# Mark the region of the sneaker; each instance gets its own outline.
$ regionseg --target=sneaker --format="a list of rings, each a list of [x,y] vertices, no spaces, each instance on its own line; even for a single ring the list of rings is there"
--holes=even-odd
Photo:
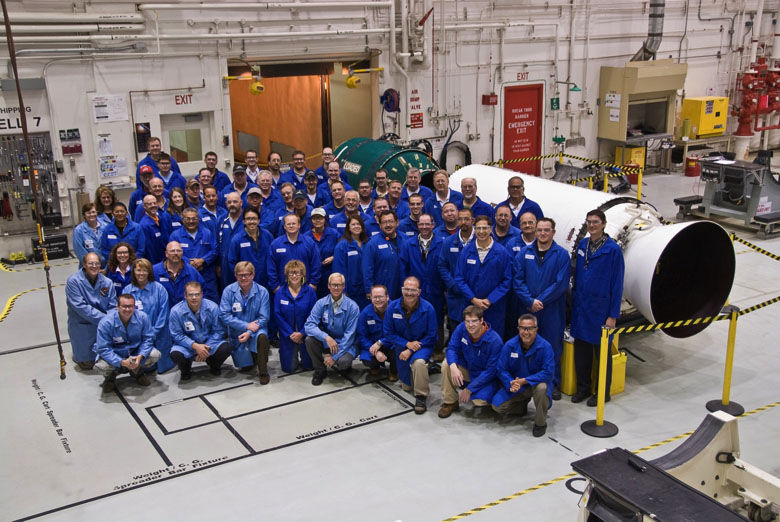
[[[315,371],[313,375],[311,383],[313,384],[311,385],[317,386],[321,385],[324,379],[327,375],[328,374],[324,371]]]
[[[587,400],[587,405],[591,407],[596,407],[598,403],[598,397],[597,395],[593,395]],[[605,395],[605,403],[610,402],[610,398],[611,399],[609,395]]]
[[[533,436],[537,438],[541,437],[545,434],[546,430],[546,425],[541,426],[535,425],[534,426],[532,432]]]
[[[571,396],[571,402],[576,403],[582,402],[584,400],[590,396],[587,392],[576,392],[575,394]]]
[[[180,383],[183,382],[189,381],[192,377],[192,375],[191,371],[187,371],[189,372],[181,372],[180,379]]]
[[[397,373],[389,373],[388,378],[389,382],[393,383],[398,381],[399,379],[399,377]]]
[[[148,386],[151,384],[151,380],[149,376],[145,374],[140,374],[140,375],[136,377],[136,382],[141,386]]]
[[[220,376],[222,372],[221,367],[210,367],[209,369],[209,373],[214,376]]]
[[[270,375],[267,373],[263,373],[259,375],[259,381],[261,385],[265,385],[269,384],[270,380]]]
[[[427,411],[426,400],[426,396],[416,396],[416,400],[415,404],[414,409],[415,414],[421,415]]]
[[[552,394],[552,399],[555,401],[560,401],[562,397],[560,389],[556,386],[553,391]]]
[[[459,411],[459,403],[443,403],[440,408],[438,415],[439,418],[447,418],[455,411]]]

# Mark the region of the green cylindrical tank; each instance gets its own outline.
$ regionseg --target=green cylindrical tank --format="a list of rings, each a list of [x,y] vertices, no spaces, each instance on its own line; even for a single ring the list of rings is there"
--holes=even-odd
[[[348,173],[348,181],[355,189],[359,180],[367,178],[373,183],[375,172],[381,168],[387,170],[389,179],[396,179],[404,182],[407,170],[413,167],[420,169],[422,178],[434,172],[439,168],[436,162],[420,149],[405,148],[399,145],[385,141],[359,137],[348,140],[337,147],[334,152],[336,158],[341,164],[344,171]]]

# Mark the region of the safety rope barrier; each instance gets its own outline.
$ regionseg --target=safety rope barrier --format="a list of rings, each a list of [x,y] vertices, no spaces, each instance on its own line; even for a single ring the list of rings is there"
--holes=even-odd
[[[609,177],[618,177],[627,174],[639,174],[645,170],[640,167],[628,167],[624,165],[620,165],[613,163],[600,161],[578,156],[571,155],[566,153],[555,153],[544,155],[516,158],[506,160],[502,159],[496,161],[480,163],[483,165],[503,167],[505,165],[523,162],[543,160],[544,159],[557,158],[560,160],[567,158],[585,162],[601,166],[620,169],[625,174],[614,174]],[[588,179],[583,177],[580,181]]]
[[[757,246],[739,237],[732,233],[731,236],[732,240],[741,243],[755,251],[777,261],[780,261],[780,256],[779,256]]]

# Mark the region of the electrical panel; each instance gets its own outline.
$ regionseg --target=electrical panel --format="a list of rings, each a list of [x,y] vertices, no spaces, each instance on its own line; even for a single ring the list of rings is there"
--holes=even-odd
[[[37,181],[40,200],[43,226],[62,226],[59,188],[49,133],[30,134],[30,151],[27,155],[23,135],[12,135],[0,136],[0,187],[2,218],[0,222],[0,232],[5,235],[28,233],[37,231],[37,212],[33,190],[33,179]]]

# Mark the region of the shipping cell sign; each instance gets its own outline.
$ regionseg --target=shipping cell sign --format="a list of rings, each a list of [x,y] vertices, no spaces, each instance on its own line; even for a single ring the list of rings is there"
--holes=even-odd
[[[503,97],[503,126],[502,130],[503,144],[503,150],[502,159],[507,160],[540,156],[542,145],[542,127],[544,111],[543,90],[543,84],[504,86]],[[541,172],[541,160],[508,163],[505,167],[516,171],[539,176]]]

